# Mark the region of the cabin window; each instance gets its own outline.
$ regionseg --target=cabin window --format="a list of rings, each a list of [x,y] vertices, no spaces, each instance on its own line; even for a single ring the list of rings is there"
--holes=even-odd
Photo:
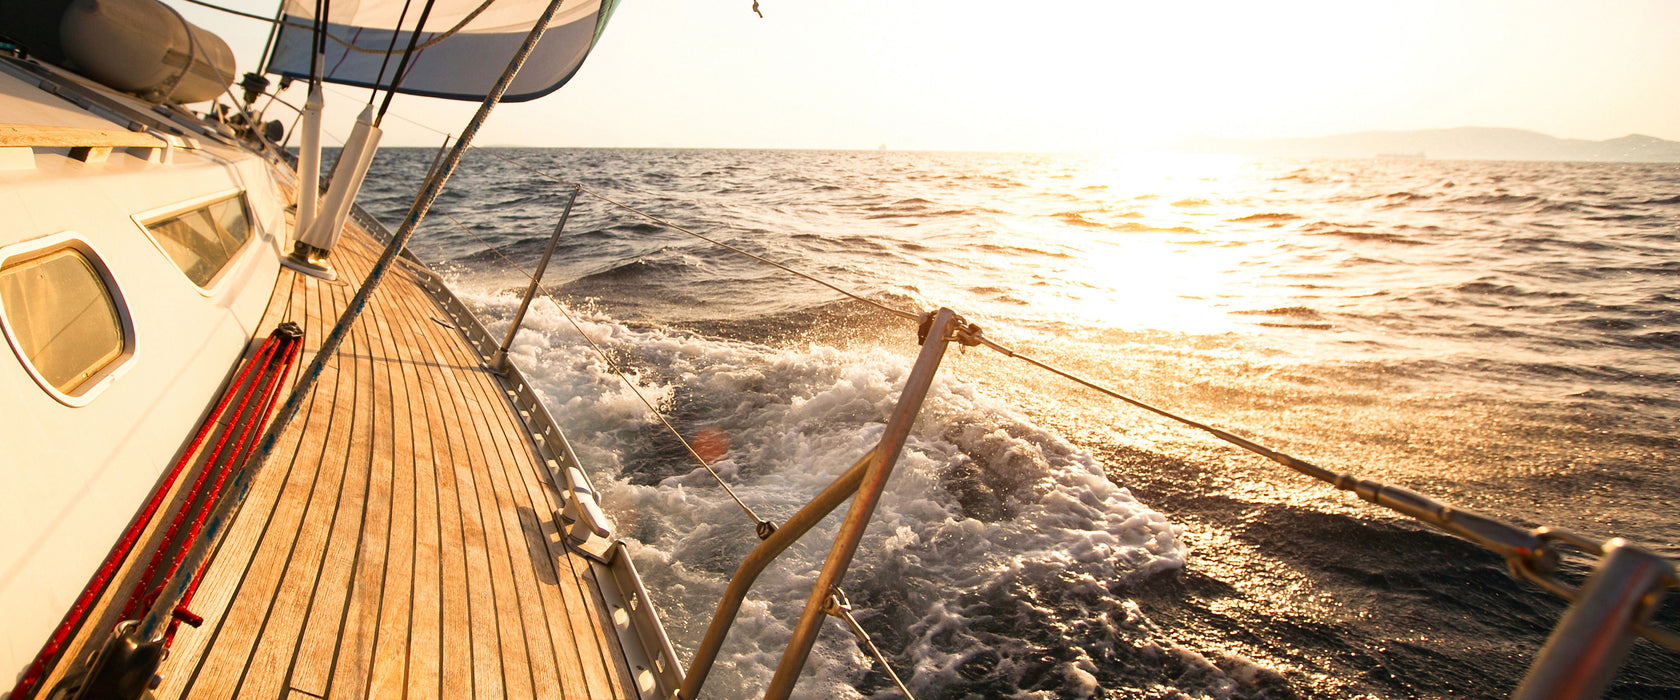
[[[57,391],[63,400],[87,395],[93,387],[86,385],[124,356],[129,344],[126,338],[124,321],[105,276],[79,247],[61,246],[38,255],[16,255],[0,264],[0,307],[5,331],[12,345],[40,383]]]
[[[144,227],[171,261],[196,285],[202,288],[209,288],[250,237],[251,228],[247,206],[241,193],[214,201],[144,223]]]

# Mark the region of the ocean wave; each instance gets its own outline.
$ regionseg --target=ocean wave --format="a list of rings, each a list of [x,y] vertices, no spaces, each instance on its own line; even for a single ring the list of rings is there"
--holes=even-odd
[[[1484,277],[1457,285],[1453,289],[1462,295],[1479,296],[1495,296],[1499,297],[1564,299],[1576,296],[1570,292],[1529,289],[1498,278]]]
[[[1236,310],[1229,313],[1240,315],[1251,315],[1284,317],[1306,319],[1314,319],[1323,318],[1320,313],[1310,308],[1302,306],[1291,306],[1257,310]]]
[[[1316,231],[1313,235],[1327,236],[1359,241],[1376,242],[1410,246],[1423,245],[1429,245],[1424,241],[1420,241],[1400,234],[1377,232],[1358,231],[1338,229]]]
[[[1265,160],[1194,186],[1207,208],[1153,208],[1189,197],[1167,176],[1048,156],[541,150],[542,167],[907,311],[952,306],[1004,343],[1295,450],[1510,518],[1632,537],[1678,553],[1661,497],[1680,488],[1663,460],[1675,451],[1680,205],[1673,166]],[[1241,461],[1048,380],[986,385],[1031,407],[1024,418],[942,383],[933,400],[941,415],[918,424],[889,529],[872,526],[869,546],[904,566],[877,563],[847,588],[871,633],[920,695],[1052,697],[1125,693],[1219,697],[1506,695],[1557,617],[1542,597],[1504,579],[1496,556],[1470,562],[1468,548],[1342,513],[1343,500],[1273,485]],[[914,345],[914,328],[863,304],[667,232],[586,197],[574,212],[549,280],[605,273],[564,287],[567,302],[594,310],[584,326],[685,431],[719,423],[737,440],[723,476],[771,497],[765,509],[779,519],[833,465],[860,451]],[[588,466],[612,468],[601,480],[657,596],[693,595],[691,603],[659,603],[684,647],[704,622],[730,569],[756,538],[615,377],[603,374],[542,300],[515,357],[540,383]],[[1053,447],[1063,437],[1099,458],[1109,478],[1173,520],[1195,521],[1200,554],[1182,578],[1110,569],[1107,591],[1092,584],[1094,563],[1057,564],[1060,539],[1023,531],[1056,493],[1072,493],[1079,462]],[[809,592],[810,551],[779,567],[731,635],[729,696],[755,694],[786,637],[787,609]],[[510,177],[505,166],[490,175],[456,174],[446,210],[529,265],[560,212],[532,183],[530,201],[492,211],[480,190]],[[801,689],[817,696],[893,696],[880,674],[839,634],[823,643]],[[471,284],[512,288],[518,280],[468,235],[435,218],[412,244]],[[960,377],[1016,379],[1008,360],[976,349],[949,357]],[[1635,651],[1622,678],[1678,682],[1667,657]],[[370,180],[370,207],[398,222],[409,204],[399,189]],[[1144,532],[1091,522],[1072,541]],[[745,428],[750,416],[801,411],[801,420]],[[1374,595],[1394,603],[1349,622],[1346,612]],[[505,315],[512,295],[485,295],[476,302]],[[675,175],[655,188],[639,185],[642,168]],[[1151,456],[1135,465],[1114,456],[1134,443]],[[1381,675],[1357,660],[1385,648]],[[953,571],[958,554],[988,571]],[[409,151],[418,175],[433,154]],[[1289,508],[1263,509],[1255,500],[1290,500]],[[1001,196],[989,177],[1019,182]]]
[[[1295,220],[1302,217],[1294,214],[1278,212],[1262,212],[1239,217],[1227,219],[1227,221],[1237,223],[1266,222],[1281,222]]]
[[[1544,204],[1548,201],[1543,197],[1535,195],[1523,195],[1500,193],[1496,194],[1475,195],[1460,197],[1449,200],[1454,206],[1492,206],[1514,208],[1530,205]]]
[[[1077,256],[1064,251],[1048,249],[1047,247],[1036,247],[1021,245],[1011,245],[995,243],[985,243],[974,246],[975,249],[991,253],[999,253],[1013,255],[1019,254],[1055,258],[1073,258]]]
[[[583,275],[575,280],[571,285],[586,287],[594,283],[609,282],[621,282],[639,279],[657,275],[664,276],[688,272],[689,266],[670,262],[651,261],[641,257],[598,271]]]
[[[1186,226],[1157,226],[1139,222],[1119,222],[1108,226],[1109,229],[1122,232],[1145,233],[1184,233],[1201,234],[1200,230]]]
[[[1627,339],[1627,343],[1634,347],[1660,349],[1680,349],[1680,331],[1652,331],[1636,334]]]

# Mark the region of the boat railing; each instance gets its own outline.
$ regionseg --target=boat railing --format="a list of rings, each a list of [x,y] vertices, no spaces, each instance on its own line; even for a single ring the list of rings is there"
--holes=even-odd
[[[814,643],[818,627],[828,615],[843,620],[907,697],[911,694],[851,615],[840,585],[948,345],[983,346],[1126,403],[1199,430],[1272,461],[1477,544],[1506,559],[1512,574],[1573,602],[1512,696],[1523,700],[1593,698],[1601,696],[1636,638],[1643,637],[1680,654],[1680,636],[1648,624],[1667,591],[1680,585],[1675,562],[1618,538],[1602,542],[1552,527],[1523,528],[1486,515],[1448,505],[1411,490],[1328,470],[1222,430],[1133,399],[1108,387],[1022,353],[984,336],[981,328],[946,308],[920,315],[893,308],[820,279],[714,239],[492,151],[481,151],[557,182],[570,190],[566,208],[535,273],[526,271],[457,220],[455,225],[531,280],[502,341],[488,356],[511,373],[517,371],[505,356],[536,293],[547,295],[591,346],[595,345],[557,297],[545,288],[540,279],[577,197],[582,193],[643,218],[818,283],[891,314],[918,321],[921,349],[879,443],[780,526],[758,518],[744,502],[741,506],[755,522],[761,541],[742,561],[729,582],[674,698],[697,699],[728,632],[756,578],[775,558],[848,499],[853,499],[764,697],[774,699],[789,697]],[[1579,587],[1558,577],[1564,548],[1598,560]],[[688,449],[739,504],[740,500],[706,459]],[[620,377],[640,396],[636,384],[620,371]],[[666,423],[677,440],[687,441]],[[647,407],[663,422],[651,402]]]

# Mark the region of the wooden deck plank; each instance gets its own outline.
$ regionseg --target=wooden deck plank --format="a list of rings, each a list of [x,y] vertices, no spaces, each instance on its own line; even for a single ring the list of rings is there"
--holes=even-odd
[[[541,520],[552,519],[552,508],[544,501],[533,501],[526,478],[539,474],[534,442],[522,426],[514,423],[515,412],[507,411],[485,411],[493,424],[489,431],[505,457],[503,473],[497,475],[499,489],[510,497],[503,509],[509,531],[519,533],[519,541],[510,541],[510,549],[522,552],[532,567],[528,583],[536,597],[522,608],[528,635],[543,637],[537,642],[554,665],[553,676],[548,676],[548,666],[533,666],[533,682],[554,692],[570,689],[575,692],[588,687],[588,674],[583,667],[583,651],[592,648],[593,636],[587,633],[580,637],[572,632],[569,610],[561,590],[562,583],[555,564],[556,556],[566,556],[567,552],[550,550]],[[488,381],[476,383],[479,399],[485,405],[509,402],[499,383]],[[563,685],[559,677],[563,666],[567,680]],[[462,343],[458,351],[473,352]],[[537,585],[539,580],[550,585]]]
[[[287,682],[288,687],[325,698],[334,661],[345,626],[348,595],[358,569],[369,504],[374,498],[370,492],[374,458],[370,437],[374,431],[375,382],[370,333],[362,322],[351,325],[333,361],[353,368],[355,378],[350,440],[343,461],[342,484],[310,603],[302,636],[297,644]],[[341,255],[337,259],[341,284],[335,287],[352,294],[366,273],[353,256]],[[335,401],[343,402],[348,398],[341,391]]]
[[[266,517],[240,517],[228,528],[228,533],[213,554],[192,606],[207,622],[198,630],[182,629],[171,650],[171,656],[188,663],[164,665],[163,673],[164,682],[157,691],[157,697],[172,697],[182,694],[198,671],[203,652],[215,639],[225,624],[228,610],[268,526],[280,504],[281,488],[290,475],[289,469],[278,466],[259,472],[252,484],[244,507]],[[290,271],[283,269],[276,283],[276,298],[257,328],[274,329],[284,318],[305,318],[301,307],[307,304],[308,292],[304,281]],[[283,432],[276,448],[278,454],[295,454],[303,432],[300,428]],[[305,361],[314,352],[309,346],[310,336],[306,335],[301,356]],[[287,380],[287,390],[296,383],[298,373],[294,370]],[[313,401],[312,396],[302,409],[307,414]]]
[[[465,401],[461,386],[463,379],[455,366],[456,359],[440,354],[430,338],[423,350],[431,359],[431,365],[440,375],[446,421],[462,439],[462,445],[451,465],[455,477],[464,539],[469,556],[469,601],[471,624],[473,687],[475,697],[504,697],[507,693],[506,676],[502,661],[504,655],[515,650],[505,650],[502,628],[506,622],[499,609],[498,598],[506,595],[512,585],[505,561],[505,545],[497,546],[501,537],[499,520],[494,515],[494,496],[487,493],[492,487],[487,478],[483,446],[479,443],[473,415],[478,410]],[[523,657],[524,650],[521,645],[516,651]]]
[[[441,604],[440,625],[435,634],[440,638],[441,695],[445,698],[467,698],[474,693],[472,614],[469,598],[468,555],[455,465],[467,459],[466,448],[452,439],[455,413],[444,406],[446,379],[422,349],[424,345],[416,345],[417,360],[432,391],[431,396],[438,410],[428,415],[429,427],[437,453],[434,472],[441,558]]]
[[[263,623],[254,636],[259,640],[236,690],[241,697],[276,697],[284,691],[323,572],[329,567],[330,535],[346,491],[354,489],[348,478],[357,471],[342,461],[356,437],[356,397],[359,387],[357,363],[341,361],[347,351],[342,350],[323,367],[335,373],[337,380],[322,402],[332,416],[325,431],[311,430],[302,442],[298,457],[302,470],[315,470],[301,523],[292,534],[291,547],[274,558],[255,562],[254,567],[282,572],[278,589],[265,601],[260,592],[250,598],[253,604],[269,607]],[[333,311],[344,304],[344,285],[313,284],[321,293],[323,303],[319,311],[323,337],[336,315]],[[351,332],[344,343],[349,352],[355,352],[359,335]]]
[[[400,370],[393,382],[394,353],[388,316],[374,313],[362,321],[371,326],[368,356],[372,394],[369,483],[364,508],[359,549],[327,687],[328,697],[367,698],[374,662],[374,643],[380,628],[387,578],[402,578],[400,594],[405,596],[413,578],[401,542],[394,540],[394,530],[412,524],[408,513],[398,518],[396,496],[399,469],[406,472],[413,464],[410,446],[397,453],[395,414],[407,416],[406,403],[394,400],[400,389]],[[400,668],[404,659],[403,649],[393,649],[394,667]]]
[[[417,547],[416,526],[416,477],[420,461],[416,456],[416,441],[409,410],[391,410],[391,517],[387,550],[387,562],[374,642],[370,646],[369,672],[366,685],[358,690],[345,686],[346,691],[359,690],[363,697],[397,697],[403,694],[408,664],[415,575],[414,562]],[[386,339],[387,400],[394,406],[425,408],[424,396],[411,396],[409,389],[411,374],[400,347],[406,339],[396,329],[383,318],[378,318],[379,337]],[[338,679],[350,676],[351,668],[341,674],[335,673],[335,693],[340,692]],[[346,655],[341,653],[341,666]]]
[[[560,682],[555,653],[555,639],[550,635],[545,589],[552,594],[555,580],[551,572],[547,577],[538,576],[538,567],[551,568],[545,551],[534,556],[529,541],[532,534],[524,527],[530,510],[529,501],[521,502],[509,485],[506,474],[532,468],[535,446],[523,431],[508,431],[507,420],[513,413],[502,409],[473,411],[477,427],[476,431],[491,467],[488,475],[492,484],[513,582],[512,596],[499,596],[504,632],[517,627],[527,652],[530,693],[550,698],[559,692]],[[462,342],[444,341],[439,349],[466,376],[460,383],[472,404],[481,407],[493,405],[500,395],[499,383],[483,369],[476,366],[479,357]],[[513,603],[518,625],[507,623],[508,602]],[[429,298],[417,298],[409,302],[436,308]],[[430,315],[423,306],[412,311],[417,316]],[[540,527],[533,530],[540,537]]]
[[[442,405],[454,383],[433,348],[429,338],[435,334],[433,320],[440,315],[430,298],[408,303],[411,322],[400,329],[406,361],[413,368],[427,399],[427,427],[435,441],[435,463],[432,474],[434,491],[431,507],[438,515],[438,543],[448,562],[459,562],[459,572],[454,567],[440,566],[440,577],[447,585],[437,599],[439,624],[415,629],[415,644],[443,650],[441,658],[415,658],[410,665],[410,678],[431,671],[443,688],[410,688],[410,692],[441,692],[444,698],[468,697],[472,691],[472,637],[467,620],[470,616],[465,589],[464,549],[460,546],[459,495],[454,487],[455,465],[469,459],[466,444],[449,436],[459,435],[459,428],[449,429],[457,417],[452,410],[447,416]],[[442,671],[438,679],[438,663],[441,659]]]
[[[177,643],[171,664],[196,671],[172,676],[157,697],[605,697],[635,697],[589,563],[566,549],[552,515],[556,495],[536,448],[497,379],[481,366],[476,352],[459,332],[432,321],[446,315],[401,267],[380,289],[313,391],[312,404],[293,424],[262,481],[214,564],[200,595],[215,619]],[[346,285],[291,278],[305,298],[291,306],[308,324],[307,350],[319,344],[378,253],[370,239],[353,231],[333,254]]]
[[[398,324],[394,329],[403,376],[415,400],[410,404],[418,409],[412,420],[414,447],[413,483],[414,499],[414,562],[406,677],[402,693],[414,700],[429,700],[441,697],[442,619],[440,540],[438,505],[437,445],[431,427],[438,413],[433,405],[437,390],[429,372],[423,371],[417,361],[415,334],[422,325]],[[376,673],[376,684],[370,695],[384,695]]]
[[[504,456],[489,431],[484,405],[476,399],[470,388],[476,378],[472,370],[457,369],[455,373],[471,420],[472,433],[477,442],[477,454],[482,458],[475,463],[475,480],[482,486],[477,491],[493,581],[505,698],[533,698],[530,651],[525,631],[525,618],[521,611],[526,603],[517,571],[521,568],[514,559],[519,550],[510,548],[506,522],[506,488],[496,476],[503,470],[502,460]]]
[[[242,512],[233,529],[249,528],[259,543],[250,550],[224,550],[251,552],[242,570],[224,565],[220,556],[211,564],[212,575],[238,576],[234,595],[181,695],[185,697],[233,698],[248,666],[256,640],[262,635],[271,607],[274,590],[280,585],[285,562],[294,546],[317,476],[322,455],[320,442],[303,438],[328,434],[336,413],[321,402],[337,385],[340,375],[335,367],[328,366],[316,383],[321,390],[311,395],[309,410],[286,432],[291,451],[282,451],[267,469],[286,475],[279,482],[279,493],[272,496],[274,505],[269,512]],[[301,361],[308,361],[318,351],[324,332],[320,311],[330,305],[323,292],[312,280],[298,277],[304,291],[294,308],[294,319],[302,322],[305,332],[305,352]]]
[[[530,658],[531,681],[537,695],[551,697],[561,691],[558,648],[562,641],[554,636],[551,627],[553,615],[565,613],[558,605],[558,579],[555,575],[550,554],[541,542],[542,531],[520,475],[534,469],[534,445],[523,429],[509,425],[511,414],[504,411],[484,411],[483,415],[488,423],[487,436],[502,455],[501,470],[490,475],[496,484],[509,552],[513,561],[520,602],[519,611]],[[503,400],[499,384],[481,380],[474,387],[483,406]],[[576,646],[569,640],[564,640],[566,646]]]
[[[562,599],[570,650],[582,675],[583,688],[613,688],[616,698],[618,689],[633,687],[628,666],[624,662],[616,636],[608,631],[614,627],[587,560],[567,549],[551,516],[558,504],[553,483],[547,477],[547,467],[533,464],[522,472],[526,478],[535,481],[524,486],[528,493],[534,488],[544,507],[541,511],[554,538],[542,537],[549,549],[548,558],[552,562]],[[523,431],[519,426],[513,426],[509,413],[508,426]]]
[[[433,433],[447,441],[448,459],[438,461],[439,504],[446,551],[452,554],[445,571],[445,614],[442,629],[444,686],[443,697],[501,697],[503,693],[500,640],[488,552],[475,475],[480,458],[476,444],[468,444],[463,435],[471,419],[459,398],[458,378],[452,374],[448,359],[436,353],[430,333],[418,335],[419,363],[431,377],[437,392],[432,396],[440,410],[432,427]]]
[[[537,467],[534,443],[521,426],[514,423],[516,412],[482,411],[484,415],[501,416],[500,429],[519,432],[518,440],[502,439],[500,445],[524,443],[529,460],[519,470],[527,477],[549,486],[538,486],[544,505],[541,511],[531,508],[531,514],[548,522],[548,531],[553,533],[553,539],[536,532],[550,549],[544,559],[553,563],[560,604],[549,618],[556,628],[564,632],[564,660],[557,658],[576,684],[568,687],[581,688],[606,696],[602,689],[611,689],[614,697],[619,697],[622,690],[633,687],[628,666],[624,662],[616,636],[608,631],[613,628],[610,616],[596,586],[593,573],[586,560],[566,549],[552,520],[554,506],[552,484],[545,479],[546,466]],[[476,361],[478,356],[464,338],[452,334],[439,350],[460,366]],[[499,384],[485,375],[486,382],[466,382],[462,385],[479,387],[485,405],[499,403],[512,407]]]

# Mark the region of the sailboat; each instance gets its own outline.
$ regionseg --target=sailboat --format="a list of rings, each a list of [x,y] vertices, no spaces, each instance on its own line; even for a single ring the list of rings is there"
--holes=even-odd
[[[488,365],[485,330],[429,269],[385,242],[411,231],[424,209],[397,234],[348,204],[355,196],[299,177],[318,159],[318,135],[298,164],[254,113],[267,79],[246,75],[244,100],[230,93],[235,73],[227,45],[157,1],[79,1],[6,6],[0,76],[0,185],[7,225],[0,241],[0,316],[9,346],[0,372],[6,404],[0,438],[7,445],[0,597],[11,698],[464,695],[668,698],[681,675],[637,575],[560,431],[516,368]],[[606,22],[612,3],[429,4],[427,40],[404,70],[409,92],[480,99],[532,99],[569,79]],[[288,5],[282,13],[269,69],[284,76],[295,53],[305,80],[331,54],[347,83],[379,83],[356,71],[397,69],[390,29],[377,42]],[[388,3],[365,3],[332,21],[379,20]],[[483,72],[438,69],[481,54],[497,56]],[[357,179],[347,158],[333,183]]]
[[[905,314],[921,326],[922,349],[880,443],[785,523],[757,519],[760,543],[742,563],[693,659],[678,660],[644,584],[562,429],[506,353],[519,321],[498,339],[406,245],[496,103],[541,98],[575,75],[612,15],[614,0],[493,2],[368,0],[333,13],[326,3],[286,0],[278,17],[264,72],[311,85],[298,127],[264,121],[263,98],[275,95],[263,74],[237,75],[225,44],[157,0],[54,0],[0,11],[0,198],[8,225],[0,233],[0,319],[9,349],[0,360],[0,444],[6,445],[0,576],[1,661],[15,676],[8,698],[481,696],[702,698],[705,674],[755,578],[782,550],[849,499],[844,523],[766,695],[792,696],[818,627],[830,616],[846,621],[872,650],[838,588],[946,347],[978,345],[1019,357],[949,309]],[[1543,583],[1558,542],[1603,556],[1598,575],[1570,595],[1579,599],[1517,694],[1526,697],[1588,697],[1601,690],[1633,635],[1661,636],[1641,619],[1674,576],[1673,565],[1631,546],[1513,528],[1406,491],[1328,471],[1209,428],[1276,461],[1491,547]],[[479,112],[435,163],[395,232],[353,204],[377,146],[385,107],[394,92],[480,102]],[[320,160],[321,82],[370,87],[386,102],[365,108],[330,178]],[[296,157],[284,145],[292,130],[302,133]]]

